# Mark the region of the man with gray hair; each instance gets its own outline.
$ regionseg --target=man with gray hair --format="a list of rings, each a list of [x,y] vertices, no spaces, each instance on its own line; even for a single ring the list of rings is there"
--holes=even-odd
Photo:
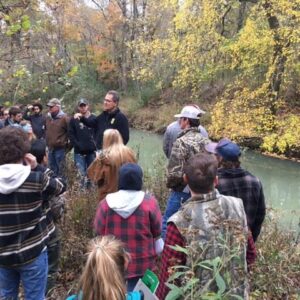
[[[108,91],[103,101],[103,112],[98,116],[95,119],[87,118],[80,113],[76,113],[74,116],[75,119],[80,119],[80,122],[87,126],[95,129],[96,133],[96,141],[97,149],[102,149],[103,138],[103,134],[106,129],[115,129],[119,131],[122,137],[124,145],[129,141],[129,126],[127,117],[122,113],[118,106],[120,98],[118,92],[112,90]]]
[[[63,175],[65,164],[65,156],[68,145],[68,127],[69,119],[66,114],[62,111],[61,106],[61,101],[56,98],[52,98],[47,104],[49,111],[46,118],[46,128],[45,133],[46,139],[46,143],[49,149],[48,160],[49,158],[49,165],[50,169],[54,172],[56,176],[60,175],[61,176]]]

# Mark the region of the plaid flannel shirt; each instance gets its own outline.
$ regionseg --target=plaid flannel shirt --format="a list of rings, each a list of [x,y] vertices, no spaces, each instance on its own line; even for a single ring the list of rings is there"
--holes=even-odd
[[[248,225],[252,233],[254,241],[256,241],[261,229],[262,224],[264,220],[266,211],[265,201],[262,184],[259,179],[247,171],[241,168],[231,169],[226,169],[222,168],[218,170],[218,183],[217,188],[220,194],[230,196],[236,197],[242,199],[245,211],[247,217]]]
[[[148,269],[155,270],[155,261],[157,256],[155,252],[155,240],[161,236],[161,225],[162,219],[160,209],[156,200],[152,195],[146,194],[145,195],[144,199],[137,209],[126,219],[122,217],[109,207],[106,200],[102,200],[98,206],[94,222],[94,226],[95,230],[98,235],[107,235],[111,234],[115,236],[125,243],[127,250],[130,254],[131,258],[127,272],[127,278],[131,278],[143,275],[147,268]]]

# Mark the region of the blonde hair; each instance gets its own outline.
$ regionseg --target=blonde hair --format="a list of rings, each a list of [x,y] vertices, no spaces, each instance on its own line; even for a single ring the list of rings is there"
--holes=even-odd
[[[103,149],[106,149],[114,145],[123,145],[123,140],[121,135],[118,130],[114,129],[108,129],[104,131],[103,138]]]
[[[124,276],[125,270],[125,263],[129,258],[129,254],[124,251],[123,243],[110,234],[106,236],[98,237],[92,240],[89,244],[88,250],[89,249],[87,261],[82,275],[80,281],[80,288],[83,294],[83,300],[124,300],[126,297],[126,288]]]
[[[134,153],[133,150],[123,144],[123,141],[121,135],[118,130],[114,129],[108,129],[104,131],[103,145],[103,149],[107,158],[108,158],[111,165],[114,170],[111,170],[117,175],[119,169],[121,165],[127,162],[136,162],[136,158]]]

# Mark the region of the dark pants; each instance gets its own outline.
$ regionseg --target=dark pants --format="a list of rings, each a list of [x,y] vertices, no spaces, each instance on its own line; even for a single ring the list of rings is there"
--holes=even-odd
[[[48,274],[47,283],[46,294],[50,291],[55,287],[57,275],[59,268],[60,258],[61,246],[60,239],[56,237],[58,236],[56,234],[58,234],[57,229],[55,229],[56,231],[55,238],[54,239],[49,241],[49,243],[47,247],[48,253]]]

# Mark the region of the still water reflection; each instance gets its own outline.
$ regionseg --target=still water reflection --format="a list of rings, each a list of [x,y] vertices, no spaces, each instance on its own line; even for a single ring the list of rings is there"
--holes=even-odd
[[[300,165],[299,163],[272,158],[248,150],[243,152],[242,159],[242,166],[261,179],[264,189],[267,206],[280,211],[281,219],[286,225],[290,225],[295,228],[300,219]],[[150,170],[158,163],[161,165],[168,163],[162,151],[162,136],[147,132],[132,129],[129,144],[134,150],[139,152],[139,161],[143,168]]]

